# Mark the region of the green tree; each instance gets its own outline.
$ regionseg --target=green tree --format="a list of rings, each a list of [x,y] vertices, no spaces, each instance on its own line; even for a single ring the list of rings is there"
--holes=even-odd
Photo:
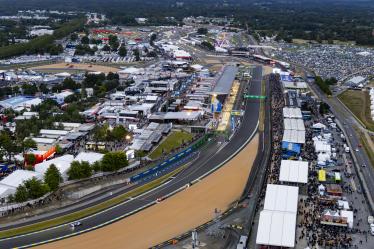
[[[118,151],[114,152],[109,152],[105,154],[103,158],[101,164],[103,172],[116,171],[124,167],[128,166],[128,163],[126,155],[123,151]]]
[[[52,191],[53,191],[57,190],[60,184],[61,181],[62,183],[62,179],[61,174],[57,167],[53,164],[51,164],[45,173],[44,177],[44,181],[49,187]]]
[[[113,50],[117,49],[119,45],[118,38],[116,35],[109,35],[109,42],[108,40],[109,45]]]
[[[120,142],[120,141],[124,141],[126,136],[128,133],[128,132],[125,127],[121,126],[123,125],[119,125],[115,127],[114,127],[112,131],[111,130],[111,135],[115,141]]]
[[[94,172],[98,172],[103,170],[102,169],[101,161],[98,161],[94,162],[91,166]]]
[[[127,54],[127,50],[125,46],[123,44],[119,49],[118,54],[120,55],[118,56],[125,57]]]
[[[39,91],[43,93],[44,94],[46,94],[50,92],[50,91],[46,84],[42,83],[39,85]]]
[[[26,164],[29,165],[35,165],[36,161],[36,156],[34,154],[30,153],[31,154],[26,154],[25,159]]]
[[[37,93],[38,89],[35,84],[23,84],[22,87],[23,94],[28,95],[35,95]]]
[[[151,37],[150,38],[149,44],[152,46],[154,46],[154,41],[155,41],[157,37],[156,33],[152,33]]]
[[[41,197],[47,193],[50,192],[50,189],[48,185],[43,183],[42,181],[34,177],[24,182],[24,186],[25,186],[28,192],[28,197],[32,199],[35,199]]]
[[[0,134],[0,147],[5,153],[9,162],[11,161],[12,155],[13,155],[21,150],[20,149],[17,145],[15,141],[6,131],[2,131]]]
[[[81,43],[86,45],[89,44],[89,38],[87,36],[83,36],[81,39]]]
[[[34,140],[30,138],[26,138],[22,143],[23,152],[25,152],[29,149],[33,148],[37,148],[37,144]]]
[[[201,46],[202,46],[207,49],[212,51],[213,50],[215,49],[213,44],[207,41],[203,41],[201,44]]]
[[[208,32],[207,28],[201,27],[202,28],[198,28],[197,33],[201,35],[206,35]]]
[[[70,38],[72,41],[76,41],[78,38],[78,37],[77,33],[72,33],[70,37]]]
[[[55,147],[55,153],[59,155],[60,153],[61,155],[63,151],[60,145],[57,144]]]
[[[69,180],[81,179],[90,177],[92,174],[92,169],[89,164],[88,162],[84,161],[81,162],[77,161],[73,161],[67,173]]]
[[[109,49],[111,49],[109,45],[105,44],[102,49],[102,50],[107,52],[111,50]]]
[[[74,80],[69,77],[67,78],[65,78],[62,83],[62,89],[66,89],[75,90],[79,88],[81,86],[74,81]]]
[[[107,76],[106,77],[107,80],[119,80],[119,75],[117,73],[109,72]]]
[[[135,150],[135,157],[139,159],[147,155],[146,154],[145,152],[141,150],[137,150],[136,152]]]
[[[14,197],[14,201],[17,202],[23,202],[27,201],[29,197],[27,188],[23,185],[25,184],[22,184],[18,186],[15,193]]]
[[[139,48],[138,50],[137,48],[133,50],[133,55],[134,53],[135,59],[136,61],[140,61],[140,53]]]

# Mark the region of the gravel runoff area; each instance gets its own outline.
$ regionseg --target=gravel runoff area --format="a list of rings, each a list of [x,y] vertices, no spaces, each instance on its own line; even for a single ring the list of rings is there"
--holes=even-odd
[[[73,70],[95,71],[105,73],[121,71],[120,70],[119,68],[106,66],[92,64],[76,63],[58,63],[54,64],[50,64],[39,66],[33,67],[30,69],[37,70],[68,70],[66,71]]]
[[[179,235],[204,223],[215,218],[214,212],[216,208],[222,212],[228,209],[232,203],[240,197],[247,181],[250,172],[257,153],[258,143],[258,134],[252,140],[240,153],[221,168],[210,175],[198,183],[183,191],[157,204],[127,218],[102,228],[74,237],[37,247],[43,249],[51,248],[55,249],[96,248],[116,249],[122,248],[141,249],[150,247]]]

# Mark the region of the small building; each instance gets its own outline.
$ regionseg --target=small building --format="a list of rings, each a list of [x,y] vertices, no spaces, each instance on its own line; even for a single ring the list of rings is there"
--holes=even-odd
[[[63,104],[65,100],[65,98],[67,98],[69,96],[75,94],[70,90],[64,90],[59,93],[54,94],[52,97],[52,99],[53,99],[59,104]]]
[[[351,87],[355,87],[355,88],[360,86],[361,85],[365,85],[367,81],[367,79],[361,76],[355,76],[348,80],[346,84]]]
[[[37,149],[41,151],[47,151],[56,145],[57,141],[56,139],[52,138],[36,137],[31,138],[37,143]]]
[[[18,111],[27,110],[31,109],[32,106],[36,106],[42,103],[42,100],[39,98],[32,97],[28,96],[15,96],[17,97],[13,97],[0,101],[0,107],[4,108],[5,109],[12,109]]]

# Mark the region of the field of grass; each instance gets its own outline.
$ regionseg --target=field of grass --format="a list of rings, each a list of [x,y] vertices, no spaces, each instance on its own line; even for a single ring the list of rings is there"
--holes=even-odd
[[[162,184],[169,178],[177,174],[187,166],[182,166],[168,174],[146,184],[140,187],[134,189],[124,194],[96,205],[76,212],[53,219],[37,223],[30,225],[12,229],[0,231],[0,239],[3,238],[29,233],[68,223],[77,220],[81,219],[88,216],[99,212],[125,201],[126,200],[135,197],[152,189]]]
[[[159,145],[149,156],[152,159],[156,159],[160,157],[164,154],[166,155],[170,153],[173,150],[179,147],[184,143],[186,143],[192,140],[193,136],[192,134],[184,131],[174,131],[170,133],[170,134],[166,139],[162,141]]]
[[[370,105],[370,98],[368,92],[359,91],[351,90],[347,90],[337,97],[352,111],[352,112],[366,127],[368,129],[372,131],[374,131],[374,122],[371,118]]]

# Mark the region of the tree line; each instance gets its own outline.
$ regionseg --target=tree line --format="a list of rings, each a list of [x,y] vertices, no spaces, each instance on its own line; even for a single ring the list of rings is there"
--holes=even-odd
[[[20,185],[18,186],[14,195],[9,195],[8,198],[9,202],[23,202],[42,197],[48,193],[58,190],[59,187],[63,180],[62,176],[58,168],[52,163],[44,174],[43,180],[34,177],[25,181]],[[101,161],[97,161],[91,165],[86,161],[73,161],[71,164],[67,174],[69,180],[77,180],[91,177],[94,172],[112,172],[117,171],[129,165],[128,164],[126,154],[122,151],[117,151],[115,152],[109,152],[104,155]]]
[[[71,33],[78,30],[82,30],[84,26],[84,19],[75,19],[64,24],[59,28],[54,31],[53,35],[45,35],[37,37],[33,39],[26,43],[22,43],[14,44],[2,47],[0,47],[0,58],[2,59],[20,55],[27,54],[37,54],[37,53],[41,54],[46,53],[57,54],[62,52],[62,46],[54,44],[56,40],[61,39],[65,37]]]

